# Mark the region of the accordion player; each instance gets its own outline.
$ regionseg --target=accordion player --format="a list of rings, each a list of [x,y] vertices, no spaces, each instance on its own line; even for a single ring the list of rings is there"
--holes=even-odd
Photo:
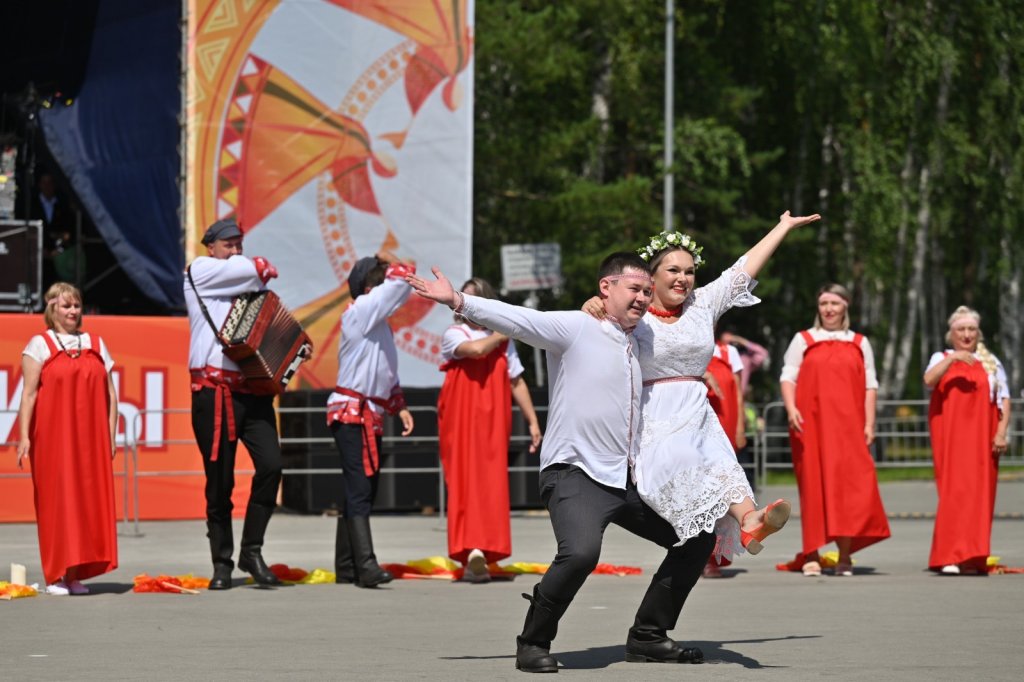
[[[224,354],[238,364],[249,388],[255,394],[269,395],[282,393],[304,360],[312,355],[313,344],[299,323],[285,307],[277,294],[269,289],[243,294],[235,298],[220,331],[220,339],[224,346]]]

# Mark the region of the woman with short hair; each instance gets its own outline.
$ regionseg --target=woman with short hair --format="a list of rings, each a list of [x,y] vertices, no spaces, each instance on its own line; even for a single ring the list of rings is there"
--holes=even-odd
[[[110,372],[114,364],[101,338],[82,331],[82,295],[76,287],[59,281],[46,291],[44,317],[48,331],[31,338],[22,355],[23,390],[19,412],[20,440],[16,450],[19,468],[26,457],[30,458],[42,568],[47,585],[46,592],[53,595],[86,594],[89,590],[81,581],[117,569],[116,518],[112,469],[117,419],[117,398]]]

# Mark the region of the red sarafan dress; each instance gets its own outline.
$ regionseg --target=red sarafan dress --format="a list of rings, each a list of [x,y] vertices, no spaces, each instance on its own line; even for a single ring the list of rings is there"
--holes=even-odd
[[[737,448],[736,438],[739,416],[739,404],[735,374],[729,361],[728,347],[724,344],[718,344],[717,352],[712,358],[708,366],[708,371],[713,375],[724,395],[720,396],[709,387],[708,392],[708,399],[711,406],[719,420],[734,450]]]
[[[953,362],[933,391],[929,407],[929,420],[936,482],[939,498],[928,568],[938,570],[947,565],[960,564],[984,570],[989,554],[996,491],[998,462],[994,456],[992,445],[999,419],[999,407],[992,401],[988,376],[980,361],[970,365],[964,362]]]
[[[82,349],[77,357],[58,349],[49,333],[44,333],[51,355],[42,365],[37,397],[30,430],[31,442],[30,457],[42,568],[47,584],[56,582],[72,567],[77,567],[77,578],[82,580],[112,571],[117,567],[116,520],[110,443],[108,377],[98,346]]]
[[[793,462],[798,483],[804,554],[810,554],[838,538],[851,537],[851,553],[891,536],[880,495],[874,465],[864,438],[866,382],[864,360],[860,346],[863,336],[856,333],[852,341],[831,340],[815,341],[809,332],[803,331],[807,347],[800,367],[796,388],[796,406],[803,418],[803,433],[790,430]]]
[[[438,399],[438,423],[440,452],[448,493],[448,548],[451,559],[465,563],[471,549],[480,549],[490,564],[511,555],[510,502],[508,472],[508,456],[511,431],[511,390],[505,341],[485,357],[452,359],[440,367],[446,374]]]

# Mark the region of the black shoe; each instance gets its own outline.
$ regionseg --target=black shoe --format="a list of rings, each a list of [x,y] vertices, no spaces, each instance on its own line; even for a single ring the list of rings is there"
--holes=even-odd
[[[239,569],[249,573],[257,584],[265,586],[281,586],[282,584],[275,574],[268,568],[261,554],[257,553],[250,553],[242,552],[239,557],[238,564]]]
[[[656,641],[646,642],[640,641],[630,636],[627,640],[625,658],[627,662],[682,663],[700,664],[704,662],[703,652],[698,648],[683,648],[678,643],[667,637]]]
[[[535,673],[558,673],[558,661],[549,653],[549,648],[524,641],[521,637],[517,637],[516,669],[524,672]]]
[[[227,565],[219,564],[214,567],[214,572],[208,587],[209,590],[226,590],[232,588],[232,567]]]
[[[357,578],[353,581],[357,586],[365,588],[374,588],[382,584],[390,583],[394,578],[393,574],[377,565],[375,569],[361,569]],[[344,582],[344,578],[339,581],[337,577],[335,581]]]

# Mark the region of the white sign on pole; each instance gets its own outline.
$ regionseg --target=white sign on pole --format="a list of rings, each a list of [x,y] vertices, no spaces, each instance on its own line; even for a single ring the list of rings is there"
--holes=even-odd
[[[560,244],[556,243],[508,244],[501,247],[502,282],[502,291],[527,291],[560,287],[562,283]]]

